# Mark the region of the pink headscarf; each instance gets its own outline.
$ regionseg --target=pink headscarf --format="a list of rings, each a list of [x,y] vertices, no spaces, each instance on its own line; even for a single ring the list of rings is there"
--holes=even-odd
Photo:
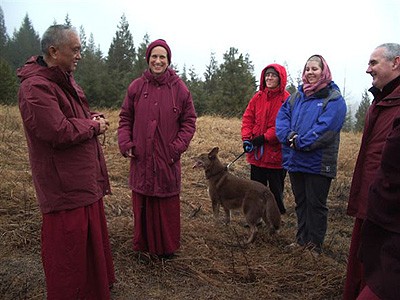
[[[321,77],[317,83],[311,84],[308,81],[305,75],[305,73],[307,62],[304,67],[302,76],[303,86],[303,90],[307,97],[314,94],[327,86],[332,80],[332,75],[328,65],[327,64],[324,58],[320,55],[313,55],[306,61],[308,62],[314,60],[314,61],[318,61],[316,57],[320,58],[320,59],[322,63],[322,72]]]

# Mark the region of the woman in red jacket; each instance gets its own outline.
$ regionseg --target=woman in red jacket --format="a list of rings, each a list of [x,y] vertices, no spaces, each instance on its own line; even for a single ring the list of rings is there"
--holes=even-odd
[[[274,195],[281,213],[283,215],[286,211],[283,200],[283,192],[286,173],[282,166],[282,150],[281,145],[276,136],[275,131],[275,120],[278,112],[284,101],[288,98],[289,94],[286,90],[287,76],[286,69],[282,66],[278,64],[271,64],[262,69],[260,80],[260,89],[251,99],[243,115],[241,131],[244,149],[247,153],[247,160],[251,166],[251,179],[258,181],[270,187],[271,191]]]
[[[187,149],[195,131],[196,115],[191,95],[185,84],[173,70],[168,67],[171,62],[171,52],[167,43],[163,40],[159,39],[149,45],[146,52],[146,57],[149,67],[143,74],[129,85],[121,110],[118,132],[118,140],[121,154],[130,158],[130,174],[129,181],[132,194],[134,221],[134,230],[133,247],[135,251],[146,252],[163,257],[171,257],[180,246],[180,205],[181,173],[180,156]]]

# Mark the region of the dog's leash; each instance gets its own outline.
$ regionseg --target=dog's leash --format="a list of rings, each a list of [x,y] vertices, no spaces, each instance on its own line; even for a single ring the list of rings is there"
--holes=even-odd
[[[230,166],[240,158],[247,152],[245,151],[242,153],[233,160],[233,161],[228,164],[226,168],[229,169]]]
[[[255,147],[254,157],[256,160],[260,160],[264,153],[264,146],[262,145],[259,147]],[[258,153],[260,152],[260,156]],[[258,151],[259,149],[260,151]]]

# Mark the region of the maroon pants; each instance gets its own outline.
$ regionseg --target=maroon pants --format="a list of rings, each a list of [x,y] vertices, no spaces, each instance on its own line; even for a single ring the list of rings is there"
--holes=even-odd
[[[365,282],[363,266],[361,262],[358,257],[358,253],[361,241],[361,230],[363,222],[363,219],[356,218],[355,220],[350,247],[348,260],[347,267],[347,271],[345,283],[343,296],[343,300],[355,300],[358,296],[365,285]]]
[[[363,289],[360,294],[357,298],[357,300],[382,300],[366,285]]]
[[[157,255],[164,255],[173,254],[180,246],[180,200],[179,195],[163,198],[145,196],[132,191],[132,197],[134,220],[134,225],[133,248],[135,251],[148,252]]]
[[[47,290],[47,299],[67,300],[76,299],[110,299],[110,286],[115,282],[114,268],[111,253],[102,199],[97,202],[88,206],[75,209],[46,214],[43,214],[42,235],[42,258],[46,280]]]

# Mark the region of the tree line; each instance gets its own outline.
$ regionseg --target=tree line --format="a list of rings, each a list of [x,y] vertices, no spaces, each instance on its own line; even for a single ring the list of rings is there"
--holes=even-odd
[[[147,67],[145,53],[150,41],[148,33],[144,36],[142,42],[136,46],[126,18],[123,13],[106,57],[95,43],[92,33],[88,38],[82,26],[78,28],[82,46],[81,52],[82,58],[74,75],[77,82],[83,88],[91,106],[96,107],[117,108],[121,106],[127,88],[132,79],[139,77]],[[193,68],[187,70],[185,65],[181,72],[175,64],[170,65],[180,76],[187,85],[192,94],[197,114],[202,115],[217,115],[225,117],[241,117],[250,99],[257,90],[257,82],[254,72],[254,67],[249,55],[240,53],[237,48],[232,47],[223,54],[223,62],[219,63],[215,57],[215,53],[211,53],[210,60],[202,79]],[[17,104],[17,92],[19,84],[15,74],[18,67],[22,66],[30,56],[41,54],[40,43],[40,36],[36,33],[27,13],[24,18],[19,29],[14,31],[12,37],[8,36],[5,24],[3,11],[0,6],[0,76],[0,104],[13,105]],[[366,111],[370,104],[370,99],[366,90],[354,116],[349,105],[343,131],[362,131]],[[288,72],[288,82],[287,89],[290,93],[294,92],[301,81],[300,75],[294,80]],[[67,14],[63,24],[74,26]]]

